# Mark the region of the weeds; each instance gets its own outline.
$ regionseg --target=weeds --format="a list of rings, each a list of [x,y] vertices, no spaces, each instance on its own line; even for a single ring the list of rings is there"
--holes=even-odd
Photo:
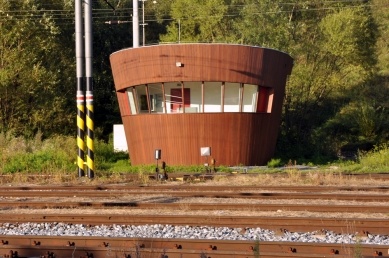
[[[150,180],[149,178],[149,174],[144,171],[145,170],[140,170],[138,174],[140,183],[143,185],[148,185]]]
[[[267,163],[267,167],[272,168],[283,166],[280,164],[282,164],[281,159],[272,159]]]
[[[357,258],[363,258],[364,256],[363,257],[363,252],[361,251],[363,251],[360,239],[358,238],[354,248],[354,256],[352,257]]]
[[[256,239],[254,244],[254,248],[253,252],[254,254],[254,258],[259,258],[260,256],[260,252],[259,250],[260,246],[259,239]]]

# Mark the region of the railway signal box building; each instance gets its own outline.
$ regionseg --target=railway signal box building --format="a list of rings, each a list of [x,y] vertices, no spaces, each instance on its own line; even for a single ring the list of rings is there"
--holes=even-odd
[[[218,165],[263,165],[273,157],[277,138],[287,77],[291,72],[294,60],[287,54],[276,50],[259,47],[224,44],[170,44],[126,49],[113,53],[110,57],[113,75],[130,157],[132,165],[154,163],[154,151],[159,148],[162,152],[162,160],[171,165],[199,165],[204,163],[205,159],[200,152],[201,147],[211,147],[211,157],[217,160]]]

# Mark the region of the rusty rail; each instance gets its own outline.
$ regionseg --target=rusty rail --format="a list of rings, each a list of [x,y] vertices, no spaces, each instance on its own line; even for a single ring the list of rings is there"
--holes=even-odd
[[[213,198],[235,198],[258,199],[318,199],[341,200],[345,200],[365,202],[389,202],[389,194],[365,194],[361,195],[351,194],[330,194],[324,193],[320,194],[316,193],[277,193],[273,192],[269,193],[243,192],[238,193],[228,192],[188,192],[168,191],[164,192],[160,191],[159,192],[153,191],[132,191],[134,192],[126,191],[74,191],[70,190],[66,191],[18,191],[0,190],[0,196],[5,197],[68,197],[113,197],[126,196],[131,194],[142,195],[156,195],[156,194],[175,197],[190,197]]]
[[[31,201],[5,201],[0,203],[0,207],[13,208],[35,209],[58,208],[94,208],[98,209],[111,208],[115,208],[125,207],[135,209],[159,209],[180,210],[184,207],[188,210],[238,210],[243,211],[247,210],[254,211],[298,211],[321,212],[337,212],[360,213],[388,213],[388,206],[368,205],[324,205],[282,204],[241,204],[231,203],[227,204],[221,203],[210,203],[206,204],[200,203],[173,203],[155,202],[151,203],[147,202],[93,202],[87,201],[77,202],[59,201],[51,202],[45,201],[41,202]]]
[[[151,256],[141,256],[144,257],[162,257],[161,254],[171,257],[200,257],[200,254],[206,254],[206,257],[240,257],[254,257],[254,252],[258,245],[253,241],[237,241],[203,240],[169,239],[123,238],[85,237],[70,237],[18,236],[1,236],[0,253],[8,255],[12,249],[13,254],[17,253],[18,257],[44,256],[49,257],[72,257],[76,256],[92,258],[109,257],[137,257],[133,254],[140,253]],[[354,248],[360,248],[364,256],[382,256],[387,254],[389,246],[375,245],[335,244],[272,242],[260,242],[259,247],[260,257],[335,257],[350,257],[354,252]]]
[[[111,190],[122,191],[160,191],[164,190],[173,191],[186,191],[197,192],[195,191],[204,192],[210,191],[217,192],[238,192],[261,191],[279,191],[302,192],[327,192],[342,191],[346,192],[371,191],[389,193],[389,186],[358,186],[353,187],[345,186],[209,186],[184,184],[178,185],[157,184],[155,185],[108,185],[86,186],[77,186],[73,185],[63,186],[2,186],[2,189],[8,191],[107,191]]]

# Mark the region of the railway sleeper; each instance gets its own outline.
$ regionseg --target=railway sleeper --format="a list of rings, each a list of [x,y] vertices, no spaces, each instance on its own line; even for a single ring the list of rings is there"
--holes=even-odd
[[[60,246],[56,246],[49,243],[45,245],[34,245],[33,243],[29,245],[18,244],[14,245],[0,245],[0,258],[10,258],[33,257],[48,258],[71,257],[89,258],[108,257],[139,257],[137,254],[143,253],[142,258],[152,257],[156,258],[155,254],[162,254],[164,258],[168,258],[183,257],[187,258],[196,257],[225,257],[232,255],[231,257],[255,257],[259,250],[260,257],[335,257],[339,258],[344,257],[352,257],[357,247],[352,245],[343,245],[339,244],[336,248],[329,248],[329,245],[312,244],[299,244],[284,242],[281,247],[279,242],[270,249],[267,242],[261,242],[257,247],[251,246],[244,250],[241,249],[251,243],[236,245],[237,250],[222,248],[221,242],[216,245],[211,245],[205,246],[205,240],[202,244],[196,241],[190,242],[188,241],[174,244],[171,242],[161,245],[156,242],[154,247],[150,247],[150,243],[132,242],[130,239],[125,242],[131,242],[130,245],[114,243],[113,247],[108,241],[96,246],[95,240],[88,243],[88,239],[84,239],[84,245],[72,243],[72,245],[65,244]],[[388,245],[377,250],[376,246],[362,245],[359,250],[360,254],[364,257],[389,257],[383,255],[389,252]],[[153,253],[155,256],[148,256]],[[205,253],[207,256],[200,256]]]
[[[212,258],[222,258],[227,257],[246,258],[257,257],[252,251],[233,251],[211,250],[174,249],[161,249],[153,248],[131,249],[133,250],[122,248],[104,248],[80,247],[76,248],[62,247],[51,247],[48,252],[46,247],[21,246],[14,246],[12,250],[10,250],[0,257],[3,258],[56,258],[69,257],[92,258],[103,258],[107,257],[128,258],[136,257],[149,258],[177,258],[181,257],[190,258],[197,258],[201,257]],[[281,258],[298,257],[312,257],[310,258],[323,257],[349,258],[350,254],[339,255],[330,253],[326,254],[302,253],[290,252],[260,252],[259,256],[263,258],[277,257]],[[378,255],[372,254],[371,256],[367,255],[362,256],[365,258],[374,257]],[[1,248],[3,253],[8,250]]]

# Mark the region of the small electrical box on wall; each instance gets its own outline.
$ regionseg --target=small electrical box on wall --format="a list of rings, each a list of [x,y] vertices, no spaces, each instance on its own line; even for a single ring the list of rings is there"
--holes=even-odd
[[[161,150],[157,149],[155,151],[155,159],[157,160],[161,159]]]

